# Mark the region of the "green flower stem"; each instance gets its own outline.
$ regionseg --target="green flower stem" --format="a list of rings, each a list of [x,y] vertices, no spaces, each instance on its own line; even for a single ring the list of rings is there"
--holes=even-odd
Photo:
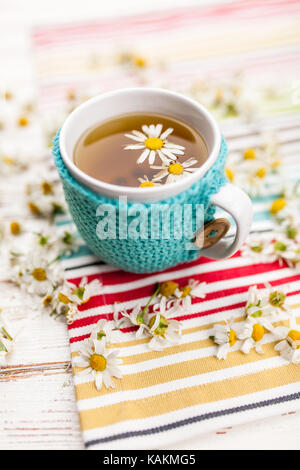
[[[155,291],[151,297],[149,299],[143,310],[139,316],[141,323],[144,323],[144,317],[147,312],[148,312],[149,306],[154,297],[157,295],[160,289],[160,285],[159,283]]]
[[[3,351],[8,352],[8,351],[4,344],[0,341],[0,351]]]
[[[8,340],[13,341],[13,338],[11,336],[3,326],[2,329],[2,330],[7,337],[7,339],[10,339]]]

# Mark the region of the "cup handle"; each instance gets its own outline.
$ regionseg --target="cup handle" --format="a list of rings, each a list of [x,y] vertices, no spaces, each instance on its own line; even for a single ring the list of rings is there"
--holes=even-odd
[[[211,197],[211,204],[215,205],[223,209],[231,215],[235,221],[236,225],[236,233],[233,242],[224,239],[219,241],[214,245],[208,248],[205,248],[200,251],[201,256],[203,256],[214,259],[220,259],[230,257],[241,247],[249,233],[253,218],[253,210],[251,201],[246,193],[236,186],[228,183],[220,189],[220,191]]]

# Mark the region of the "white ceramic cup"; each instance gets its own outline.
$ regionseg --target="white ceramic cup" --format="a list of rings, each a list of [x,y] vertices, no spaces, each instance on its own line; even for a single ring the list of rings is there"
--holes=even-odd
[[[148,88],[128,88],[114,91],[97,96],[87,101],[74,110],[65,121],[60,132],[59,145],[62,158],[66,166],[74,178],[95,192],[110,198],[116,198],[126,195],[129,201],[154,202],[168,198],[184,191],[203,176],[212,166],[218,157],[221,144],[221,134],[217,124],[211,114],[201,105],[195,101],[178,93],[162,89]],[[176,182],[164,185],[144,188],[137,188],[115,185],[100,181],[88,175],[79,169],[74,163],[73,156],[77,141],[86,130],[100,123],[121,115],[136,112],[149,112],[168,115],[186,122],[197,131],[205,140],[208,150],[208,158],[199,169]],[[224,258],[232,255],[239,249],[249,232],[252,220],[252,206],[250,198],[241,190],[228,182],[219,192],[211,197],[211,203],[225,210],[234,218],[236,225],[236,234],[233,242],[222,240],[213,246],[202,250],[201,255],[216,259]]]

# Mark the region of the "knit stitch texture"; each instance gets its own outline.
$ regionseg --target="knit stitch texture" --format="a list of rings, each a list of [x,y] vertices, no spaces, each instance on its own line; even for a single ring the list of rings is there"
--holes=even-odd
[[[151,217],[151,207],[159,204],[162,209],[175,208],[179,205],[183,208],[185,204],[190,204],[193,210],[189,214],[185,214],[185,223],[191,225],[193,232],[200,228],[196,226],[196,205],[203,205],[203,222],[212,221],[216,208],[210,204],[210,199],[213,194],[217,193],[227,180],[224,173],[227,151],[227,146],[223,137],[218,159],[202,178],[185,191],[170,198],[162,200],[157,203],[147,203],[129,202],[120,204],[119,199],[111,199],[96,193],[73,178],[62,160],[59,147],[59,130],[53,141],[53,155],[63,186],[66,201],[74,222],[87,245],[101,260],[127,271],[138,273],[147,273],[161,271],[181,263],[191,261],[201,256],[201,250],[187,249],[185,243],[191,240],[191,234],[184,234],[180,238],[181,224],[180,218],[174,216],[171,209],[169,238],[164,240],[163,223],[164,216]],[[97,207],[104,204],[108,205],[108,210],[112,209],[115,214],[115,231],[107,226],[107,239],[100,239],[97,235],[97,226],[102,217],[96,215]],[[146,226],[151,227],[148,240],[143,230],[145,226],[137,226],[135,230],[136,236],[125,239],[119,238],[119,233],[124,233],[136,217],[142,210]],[[121,211],[126,211],[127,217],[120,217]],[[156,234],[156,239],[153,239],[153,229]]]

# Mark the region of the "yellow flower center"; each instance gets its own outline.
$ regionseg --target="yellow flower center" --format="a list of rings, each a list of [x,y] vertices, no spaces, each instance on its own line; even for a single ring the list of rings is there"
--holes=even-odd
[[[254,149],[252,148],[250,148],[244,151],[244,159],[247,160],[255,159],[256,157],[256,153]]]
[[[155,184],[149,181],[147,181],[140,184],[141,189],[142,188],[147,187],[153,187],[154,185]]]
[[[297,349],[300,349],[300,331],[296,330],[290,330],[288,334],[288,338],[289,338],[297,345]]]
[[[229,168],[226,168],[225,172],[227,177],[231,183],[232,181],[233,183],[235,176],[234,171]]]
[[[190,294],[191,290],[192,289],[188,286],[183,286],[185,287],[181,287],[180,290],[182,293],[181,297],[183,298],[188,296]]]
[[[13,95],[12,94],[10,91],[6,91],[4,95],[4,98],[7,100],[11,100]]]
[[[266,175],[266,169],[264,168],[260,168],[258,171],[257,169],[256,176],[260,178],[264,178]]]
[[[6,155],[5,155],[1,157],[3,158],[2,159],[3,163],[10,165],[12,165],[12,166],[16,164],[16,162],[10,157]]]
[[[16,235],[15,236],[20,234],[21,228],[20,224],[17,222],[11,222],[10,226],[10,230],[12,235]]]
[[[49,182],[45,181],[41,184],[44,195],[47,195],[52,194],[53,190],[52,191],[52,186]]]
[[[173,295],[178,286],[178,284],[173,281],[167,281],[160,284],[159,292],[162,296],[167,297],[169,297]]]
[[[229,334],[229,344],[231,347],[236,343],[237,337],[235,331],[232,329],[230,329]]]
[[[280,211],[286,206],[286,202],[284,198],[279,198],[274,201],[273,201],[272,205],[270,209],[270,213],[272,214],[276,214]]]
[[[184,169],[182,165],[178,163],[173,163],[169,165],[168,171],[169,173],[175,175],[179,175],[183,173]]]
[[[45,270],[42,268],[35,268],[32,272],[32,277],[33,275],[34,279],[40,282],[45,281],[47,279],[47,275]]]
[[[45,297],[43,301],[44,306],[47,306],[51,304],[52,302],[52,296],[49,295]]]
[[[272,168],[276,168],[281,165],[281,160],[274,160],[276,161],[272,162],[271,166]]]
[[[70,303],[70,299],[64,294],[60,292],[58,295],[58,299],[63,303],[66,304]]]
[[[146,67],[147,63],[146,59],[140,56],[135,56],[133,59],[133,61],[134,65],[135,65],[140,68]]]
[[[18,122],[19,126],[24,127],[28,125],[28,118],[25,116],[21,116],[18,120]]]
[[[102,355],[94,353],[90,357],[89,363],[90,363],[91,368],[97,371],[102,371],[106,369],[107,362],[106,358]]]
[[[219,88],[216,90],[215,99],[217,103],[221,103],[224,95],[223,94],[223,90],[220,88]]]
[[[168,327],[168,322],[166,318],[162,315],[158,315],[160,316],[160,320],[158,325],[156,329],[153,332],[154,335],[163,337]],[[149,327],[152,328],[154,324],[156,319],[156,315],[155,315],[150,319],[149,323]]]
[[[263,326],[257,323],[258,324],[254,324],[252,332],[252,336],[253,340],[257,342],[261,340],[263,338],[265,331]]]
[[[32,213],[36,215],[40,214],[40,210],[38,206],[32,202],[29,202],[28,205],[29,208]]]
[[[146,139],[144,143],[145,143],[146,148],[150,149],[151,150],[159,150],[163,147],[164,143],[162,139],[153,137],[150,137]]]

